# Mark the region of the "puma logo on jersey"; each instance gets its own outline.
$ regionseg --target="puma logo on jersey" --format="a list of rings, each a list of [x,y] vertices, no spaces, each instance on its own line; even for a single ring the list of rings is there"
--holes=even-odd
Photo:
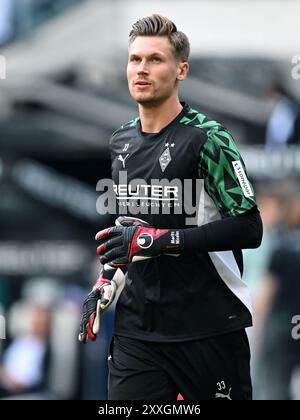
[[[216,393],[215,396],[216,399],[225,399],[232,400],[230,396],[230,393],[232,388],[230,388],[228,394],[224,394],[219,392]]]
[[[123,159],[122,155],[120,155],[118,156],[118,160],[122,162],[124,170],[125,168],[125,162],[129,155],[128,153]]]

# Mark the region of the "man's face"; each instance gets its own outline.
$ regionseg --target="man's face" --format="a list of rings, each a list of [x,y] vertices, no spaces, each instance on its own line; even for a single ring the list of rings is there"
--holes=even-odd
[[[154,106],[164,102],[167,99],[177,90],[178,81],[177,80],[178,73],[182,64],[177,61],[172,51],[172,47],[167,37],[153,36],[138,36],[129,46],[129,50],[127,70],[127,75],[129,90],[135,101],[144,106]]]

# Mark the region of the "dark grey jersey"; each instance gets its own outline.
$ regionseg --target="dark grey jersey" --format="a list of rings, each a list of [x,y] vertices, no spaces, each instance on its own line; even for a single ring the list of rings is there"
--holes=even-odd
[[[226,217],[235,217],[251,209],[256,205],[253,189],[248,179],[245,166],[229,131],[216,121],[211,121],[204,115],[184,104],[182,112],[167,126],[156,134],[142,134],[139,118],[128,122],[111,136],[112,175],[118,206],[117,213],[140,218],[157,228],[186,228],[198,226]],[[216,335],[246,327],[251,326],[250,301],[247,288],[241,279],[241,266],[234,257],[240,250],[204,253],[196,250],[192,253],[183,253],[177,257],[166,255],[129,265],[125,287],[120,296],[116,309],[115,334],[153,341],[182,341]]]

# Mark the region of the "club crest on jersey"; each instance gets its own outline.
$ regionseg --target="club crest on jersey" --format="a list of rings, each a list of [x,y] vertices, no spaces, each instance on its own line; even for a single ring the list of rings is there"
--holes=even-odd
[[[140,248],[145,249],[150,248],[153,243],[153,238],[151,234],[147,233],[143,233],[139,235],[137,239],[137,243]]]
[[[163,173],[171,161],[172,160],[169,147],[167,147],[167,148],[159,158],[160,166]]]

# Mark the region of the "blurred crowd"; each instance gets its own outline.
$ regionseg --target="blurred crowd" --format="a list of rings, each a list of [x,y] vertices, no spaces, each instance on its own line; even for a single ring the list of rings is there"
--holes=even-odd
[[[245,269],[244,280],[249,284],[253,295],[254,327],[248,331],[252,347],[252,364],[255,399],[280,400],[300,399],[300,342],[292,333],[294,325],[292,321],[294,316],[300,314],[300,283],[299,279],[300,265],[300,189],[298,180],[289,179],[273,183],[265,183],[258,194],[258,203],[264,224],[264,237],[261,247],[256,250],[244,250],[245,262]]]
[[[271,102],[273,106],[267,125],[266,130],[265,144],[268,150],[279,147],[283,148],[288,145],[299,144],[300,142],[300,105],[297,99],[279,82],[274,82],[267,91],[267,97]]]
[[[0,352],[0,398],[11,399],[106,399],[106,386],[107,368],[106,363],[108,347],[110,340],[114,315],[112,309],[108,312],[102,324],[101,338],[91,346],[80,346],[77,341],[81,308],[81,304],[87,292],[89,286],[85,289],[73,284],[60,283],[56,278],[33,277],[24,282],[19,299],[4,304],[5,296],[3,286],[0,295],[0,313],[4,313],[6,320],[6,340],[1,343]]]

